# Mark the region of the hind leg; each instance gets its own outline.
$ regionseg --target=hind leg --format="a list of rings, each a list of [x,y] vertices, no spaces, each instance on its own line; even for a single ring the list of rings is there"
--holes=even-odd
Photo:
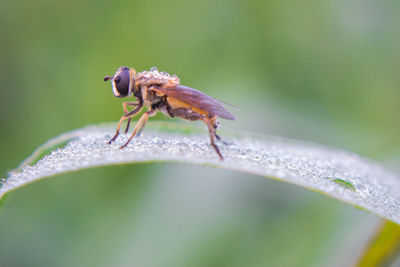
[[[216,116],[215,116],[210,119],[210,120],[213,126],[215,137],[218,141],[222,141],[223,144],[227,145],[228,143],[222,140],[222,139],[216,132],[217,128],[218,130],[219,124],[219,123]]]
[[[215,143],[215,139],[216,137],[219,141],[220,137],[216,134],[216,129],[218,125],[216,123],[216,116],[215,116],[211,118],[204,118],[202,119],[205,123],[208,128],[209,133],[210,137],[210,143],[213,148],[218,155],[221,161],[225,160],[224,159],[218,147]]]
[[[198,120],[202,120],[206,125],[208,129],[210,137],[210,141],[211,145],[219,156],[220,160],[223,160],[223,157],[219,150],[219,149],[215,143],[215,138],[220,139],[220,137],[216,135],[216,130],[218,126],[217,118],[218,117],[214,116],[210,118],[202,114],[200,114],[189,109],[181,108],[177,109],[173,109],[168,110],[169,115],[172,117],[179,117],[184,119],[193,121]]]

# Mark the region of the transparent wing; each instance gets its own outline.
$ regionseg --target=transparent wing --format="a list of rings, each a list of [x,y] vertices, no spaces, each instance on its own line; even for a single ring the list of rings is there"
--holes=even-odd
[[[221,102],[214,98],[207,95],[202,92],[192,88],[181,85],[175,85],[177,86],[172,86],[152,87],[151,89],[156,91],[160,93],[176,99],[192,106],[196,108],[201,109],[225,119],[231,120],[235,120],[237,118],[223,106]]]

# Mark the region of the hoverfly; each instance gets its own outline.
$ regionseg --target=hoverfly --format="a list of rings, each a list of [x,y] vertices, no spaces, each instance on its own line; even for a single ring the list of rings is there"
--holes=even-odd
[[[222,161],[223,157],[214,140],[221,138],[215,133],[218,126],[218,117],[230,120],[236,120],[235,116],[222,106],[221,102],[195,89],[180,85],[180,79],[175,75],[170,76],[168,73],[160,72],[154,67],[149,71],[138,72],[137,74],[135,68],[119,67],[113,77],[107,76],[104,77],[104,81],[111,81],[113,93],[117,97],[123,98],[132,95],[136,97],[137,102],[123,102],[124,115],[120,119],[115,134],[108,143],[110,144],[115,141],[119,134],[121,125],[124,120],[128,119],[125,133],[128,133],[131,118],[141,111],[144,105],[149,108],[139,119],[130,138],[121,148],[127,146],[134,136],[140,133],[149,117],[154,116],[158,110],[173,118],[178,117],[190,121],[201,120],[205,123],[208,129],[211,145]],[[129,112],[127,106],[131,106],[135,108]]]

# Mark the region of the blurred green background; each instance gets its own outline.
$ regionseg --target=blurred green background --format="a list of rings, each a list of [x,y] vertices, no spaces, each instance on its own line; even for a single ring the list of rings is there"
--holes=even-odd
[[[233,110],[238,121],[222,121],[222,128],[243,130],[311,141],[346,149],[385,163],[390,168],[400,170],[400,126],[399,122],[400,106],[400,2],[364,0],[251,1],[99,1],[3,0],[0,4],[0,147],[0,176],[4,177],[38,146],[58,134],[90,124],[107,121],[117,121],[122,113],[121,99],[114,98],[109,84],[102,81],[104,74],[112,75],[119,66],[125,65],[141,71],[153,66],[179,76],[182,83],[240,107],[240,111]],[[207,168],[174,164],[150,164],[100,168],[69,174],[39,182],[18,190],[7,198],[0,211],[0,266],[344,266],[352,263],[379,221],[376,216],[324,196],[293,186],[254,176]],[[155,119],[168,119],[159,114]]]

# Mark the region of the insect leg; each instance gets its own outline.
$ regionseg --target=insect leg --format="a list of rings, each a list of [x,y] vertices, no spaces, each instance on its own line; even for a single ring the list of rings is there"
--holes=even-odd
[[[123,115],[118,123],[116,133],[112,139],[108,142],[110,144],[118,137],[120,129],[120,127],[122,123],[125,119],[128,119],[132,117],[142,109],[143,105],[144,104],[139,103],[139,104],[135,109],[128,113]]]
[[[123,109],[125,114],[128,114],[129,113],[129,109],[128,111],[127,106],[138,106],[139,104],[139,102],[123,102]],[[130,118],[129,116],[126,128],[124,133],[127,133],[128,132],[131,120],[131,116]]]
[[[211,123],[213,127],[215,136],[217,140],[221,140],[221,137],[220,136],[216,134],[216,131],[219,125],[219,122],[217,120],[217,116],[213,116],[210,120]]]
[[[215,143],[216,134],[215,132],[215,128],[212,120],[208,119],[209,118],[204,118],[203,120],[208,128],[209,133],[210,137],[210,141],[211,145],[214,149],[218,155],[221,161],[225,160],[224,159],[219,149]]]
[[[121,149],[125,147],[126,147],[136,134],[142,130],[145,125],[145,124],[150,116],[154,116],[156,114],[156,110],[151,109],[144,113],[143,114],[135,126],[135,128],[131,136],[127,142],[122,146],[120,147]]]

